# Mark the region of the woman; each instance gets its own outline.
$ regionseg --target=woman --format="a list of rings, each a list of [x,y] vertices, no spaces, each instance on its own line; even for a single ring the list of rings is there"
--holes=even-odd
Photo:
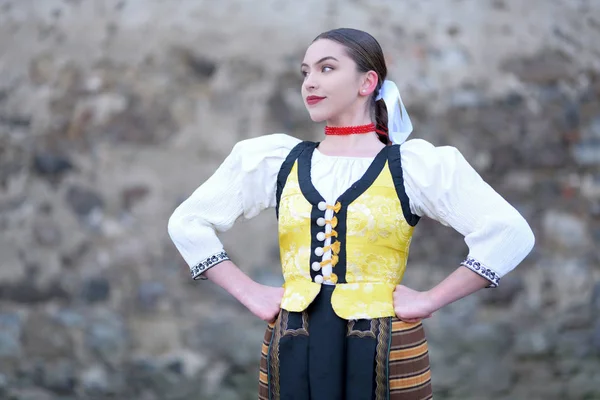
[[[534,246],[534,236],[524,218],[483,180],[454,147],[435,147],[422,139],[404,141],[413,128],[394,83],[386,80],[387,71],[381,47],[371,35],[354,29],[336,29],[319,35],[307,50],[300,69],[304,77],[301,92],[312,121],[326,121],[325,138],[321,143],[302,142],[282,133],[241,141],[214,174],[175,210],[169,222],[169,235],[191,268],[193,278],[210,279],[228,291],[258,317],[269,322],[263,345],[259,390],[259,399],[430,399],[432,392],[427,345],[421,321],[443,307],[484,287],[497,287],[501,277],[517,266]],[[251,280],[229,258],[215,232],[230,229],[238,217],[251,218],[271,206],[277,209],[284,288],[265,287]],[[460,266],[435,287],[422,293],[401,285],[413,229],[421,216],[428,216],[463,233],[470,254]]]

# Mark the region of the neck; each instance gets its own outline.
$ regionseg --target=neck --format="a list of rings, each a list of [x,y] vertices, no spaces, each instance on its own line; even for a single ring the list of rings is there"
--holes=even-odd
[[[342,136],[326,135],[324,140],[319,145],[319,149],[322,153],[330,155],[349,156],[374,156],[385,146],[379,139],[375,131],[367,133]],[[334,127],[341,127],[367,125],[373,122],[365,108],[365,112],[350,112],[339,115],[326,121],[327,126]]]
[[[326,135],[324,140],[319,144],[319,150],[323,153],[328,155],[349,156],[360,156],[362,157],[373,156],[379,152],[384,145],[379,139],[375,131],[363,133],[344,135]]]
[[[326,121],[327,126],[335,127],[356,126],[364,125],[369,124],[373,122],[367,113],[350,113],[352,114],[341,115],[331,118]]]

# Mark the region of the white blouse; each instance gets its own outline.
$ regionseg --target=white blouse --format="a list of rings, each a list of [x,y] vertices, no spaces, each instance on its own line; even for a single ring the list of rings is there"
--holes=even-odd
[[[429,217],[453,228],[464,236],[469,252],[467,259],[461,264],[488,279],[491,287],[497,286],[500,278],[517,266],[532,249],[535,241],[533,233],[528,224],[518,211],[489,186],[469,164],[456,148],[448,146],[436,147],[423,139],[414,139],[401,144],[400,149],[405,189],[413,214]],[[174,212],[168,221],[168,232],[175,245],[191,269],[194,280],[207,269],[228,258],[217,233],[230,229],[239,217],[252,218],[262,211],[276,206],[276,181],[279,170],[287,155],[301,140],[284,134],[272,134],[239,142],[213,175],[192,193]],[[315,150],[312,157],[311,178],[314,186],[330,205],[349,187],[364,175],[374,158],[331,156],[325,155]]]

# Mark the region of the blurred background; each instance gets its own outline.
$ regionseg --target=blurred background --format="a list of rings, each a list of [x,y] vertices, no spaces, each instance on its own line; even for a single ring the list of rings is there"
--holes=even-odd
[[[485,179],[524,215],[536,233],[537,244],[530,256],[495,289],[484,290],[445,308],[427,321],[435,399],[600,399],[600,63],[600,0],[306,0],[298,2],[279,0],[0,0],[0,398],[13,400],[96,399],[255,399],[260,348],[265,325],[213,284],[190,280],[189,270],[167,236],[167,220],[174,208],[213,172],[239,140],[279,132],[317,141],[324,128],[311,122],[301,100],[299,66],[307,46],[321,32],[338,27],[353,27],[373,33],[385,50],[390,79],[397,81],[416,129],[412,137],[457,147]],[[453,271],[468,251],[459,233],[426,219],[416,229],[405,284],[417,289],[429,289]],[[232,259],[258,281],[276,286],[281,282],[274,211],[268,211],[221,236]]]

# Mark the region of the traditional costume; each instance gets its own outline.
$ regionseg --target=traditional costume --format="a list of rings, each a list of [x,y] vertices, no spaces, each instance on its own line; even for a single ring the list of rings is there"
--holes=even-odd
[[[279,241],[285,290],[278,319],[268,326],[263,343],[259,382],[259,399],[328,399],[431,399],[432,392],[427,343],[422,324],[402,322],[396,318],[392,297],[395,287],[402,281],[413,231],[420,217],[427,216],[464,234],[470,252],[462,265],[487,279],[490,287],[497,287],[501,277],[517,266],[532,248],[534,239],[530,228],[522,216],[484,181],[455,148],[434,146],[421,139],[404,141],[413,129],[395,84],[386,80],[380,92],[388,109],[390,138],[394,144],[384,148],[373,158],[322,155],[315,142],[304,142],[282,133],[241,141],[214,174],[177,208],[169,222],[169,232],[175,244],[190,267],[194,279],[201,278],[204,271],[229,258],[215,232],[229,230],[238,217],[252,218],[264,209],[275,208],[278,218]]]

